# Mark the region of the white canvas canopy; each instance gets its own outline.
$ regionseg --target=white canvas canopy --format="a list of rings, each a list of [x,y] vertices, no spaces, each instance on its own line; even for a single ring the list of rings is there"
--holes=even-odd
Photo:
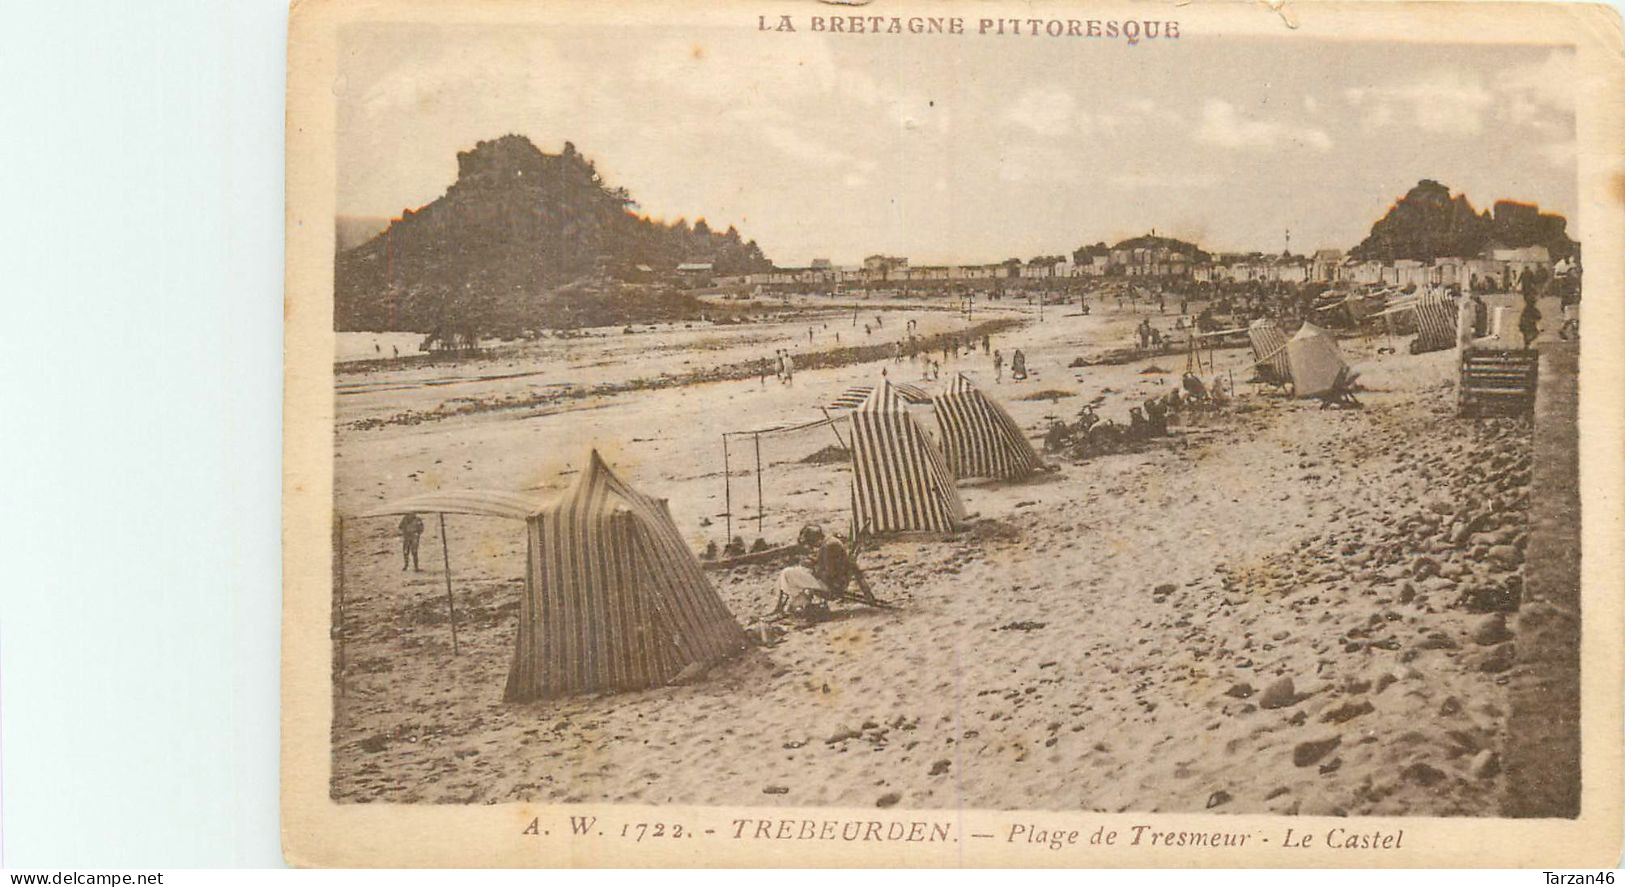
[[[1349,369],[1335,340],[1329,332],[1306,321],[1299,330],[1287,343],[1287,358],[1290,366],[1295,396],[1302,398],[1319,396],[1332,390],[1340,374]]]

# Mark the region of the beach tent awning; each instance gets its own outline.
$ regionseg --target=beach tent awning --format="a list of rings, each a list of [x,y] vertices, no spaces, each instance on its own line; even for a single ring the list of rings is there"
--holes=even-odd
[[[823,407],[829,409],[855,409],[866,401],[874,390],[874,386],[855,386],[848,389]],[[922,389],[911,384],[887,382],[898,400],[908,404],[929,404],[932,398]]]
[[[810,421],[785,425],[780,425],[751,429],[727,431],[723,433],[723,437],[735,437],[759,435],[788,434],[833,424],[835,420],[830,417],[822,417]]]
[[[368,518],[419,513],[463,514],[525,520],[547,505],[547,498],[538,493],[479,490],[442,490],[407,497],[365,510],[353,516],[359,518]]]

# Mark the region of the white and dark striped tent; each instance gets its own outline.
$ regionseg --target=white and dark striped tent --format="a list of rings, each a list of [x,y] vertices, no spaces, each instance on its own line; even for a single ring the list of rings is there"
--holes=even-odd
[[[522,702],[590,692],[639,689],[666,684],[685,670],[722,660],[744,649],[746,636],[707,580],[697,558],[682,539],[664,501],[642,494],[618,478],[594,450],[573,486],[545,502],[535,495],[473,491],[447,491],[412,497],[359,514],[359,518],[423,512],[443,515],[450,513],[523,520],[526,524],[527,562],[516,646],[504,695],[507,701]],[[339,593],[342,614],[343,572],[341,559]],[[457,617],[452,609],[453,648]],[[448,556],[447,595],[451,594]]]
[[[942,450],[949,470],[958,478],[981,477],[1000,479],[1023,478],[1043,469],[1045,465],[1016,422],[1003,407],[975,386],[962,374],[956,374],[945,393],[932,399],[941,433]]]
[[[1419,297],[1415,303],[1417,335],[1410,349],[1414,353],[1423,353],[1451,348],[1456,345],[1457,305],[1443,290],[1436,290]]]
[[[594,691],[638,689],[665,684],[687,668],[728,658],[745,647],[745,634],[704,576],[699,561],[683,540],[664,503],[635,490],[615,475],[594,450],[576,483],[555,501],[527,519],[528,557],[526,592],[521,604],[517,647],[505,694],[507,701],[526,701]]]
[[[964,508],[943,455],[929,435],[908,412],[891,383],[882,381],[851,414],[852,489],[854,529],[860,536],[905,531],[952,531],[964,523]]]
[[[1287,354],[1287,339],[1273,320],[1261,318],[1252,323],[1247,330],[1254,358],[1254,366],[1260,379],[1269,384],[1284,386],[1293,380]]]

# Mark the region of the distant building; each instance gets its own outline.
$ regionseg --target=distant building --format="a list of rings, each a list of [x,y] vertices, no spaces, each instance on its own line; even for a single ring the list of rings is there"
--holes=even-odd
[[[1334,248],[1316,250],[1311,259],[1310,278],[1316,281],[1331,282],[1339,279],[1338,273],[1342,266],[1343,256],[1342,251]]]
[[[909,267],[907,258],[903,257],[888,256],[876,254],[864,259],[864,270],[870,280],[906,279],[906,273]]]
[[[1130,276],[1169,277],[1189,276],[1193,267],[1207,259],[1207,255],[1194,244],[1156,235],[1152,233],[1122,241],[1110,248],[1108,254],[1107,273]]]

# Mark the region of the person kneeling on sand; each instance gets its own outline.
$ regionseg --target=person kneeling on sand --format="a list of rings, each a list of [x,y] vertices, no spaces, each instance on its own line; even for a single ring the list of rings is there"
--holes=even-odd
[[[844,600],[879,605],[871,587],[845,546],[839,539],[827,536],[818,525],[808,525],[802,529],[798,537],[799,546],[804,554],[802,564],[781,569],[777,579],[778,600],[773,613],[792,615],[819,621],[827,616],[829,601]]]

